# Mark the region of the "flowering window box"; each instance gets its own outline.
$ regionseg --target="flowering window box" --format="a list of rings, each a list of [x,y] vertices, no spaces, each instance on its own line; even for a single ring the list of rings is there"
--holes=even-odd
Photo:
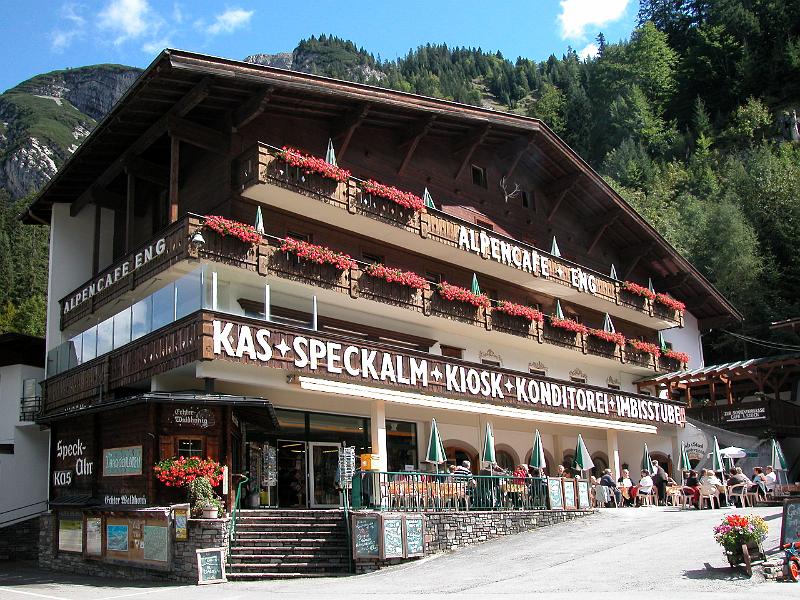
[[[531,322],[543,322],[544,316],[539,310],[526,306],[510,302],[511,301],[503,301],[498,306],[493,307],[493,312],[499,312],[514,317],[519,317]]]
[[[373,180],[369,180],[362,183],[362,189],[365,194],[368,194],[386,199],[404,208],[409,209],[414,212],[421,212],[425,208],[423,199],[413,193],[405,192],[394,187],[381,184]]]
[[[422,276],[410,271],[405,271],[395,268],[391,268],[379,263],[367,265],[363,271],[370,276],[375,278],[382,279],[390,283],[397,283],[403,286],[411,288],[415,290],[422,290],[428,288],[428,282]]]
[[[182,456],[165,459],[153,465],[153,472],[158,480],[168,487],[181,487],[185,486],[198,477],[205,477],[214,488],[222,482],[223,472],[221,465],[212,459],[204,459],[197,457],[187,458]]]
[[[676,361],[682,364],[686,364],[689,362],[690,358],[688,354],[680,351],[674,350],[667,350],[662,353],[662,357]]]
[[[549,321],[550,325],[558,329],[581,334],[585,334],[588,332],[588,328],[584,325],[574,320],[566,318],[562,319],[554,316],[550,316]]]
[[[450,302],[460,302],[472,305],[477,308],[482,307],[487,309],[490,305],[489,298],[483,294],[473,294],[470,290],[449,284],[445,280],[438,285],[438,293],[444,299]]]
[[[682,314],[685,312],[685,305],[682,301],[677,300],[666,294],[660,293],[656,293],[655,298],[656,302],[666,307],[667,308]]]
[[[615,332],[608,332],[602,329],[589,329],[588,334],[592,337],[610,343],[617,345],[615,346],[623,347],[627,341],[623,334]]]
[[[628,341],[629,345],[637,351],[644,353],[649,354],[655,358],[659,357],[661,353],[660,348],[656,344],[639,340],[632,339]]]
[[[205,226],[209,229],[224,237],[230,237],[245,243],[254,244],[258,243],[262,240],[262,236],[257,232],[253,226],[216,215],[205,216]]]
[[[635,295],[647,298],[653,300],[657,295],[647,287],[628,281],[623,281],[623,289]]]
[[[347,170],[327,162],[323,159],[306,154],[296,149],[285,146],[277,153],[278,158],[284,161],[290,166],[298,168],[304,175],[317,174],[323,178],[332,180],[340,183],[347,181],[352,174]]]
[[[308,243],[290,238],[283,239],[280,249],[281,251],[291,253],[301,259],[314,263],[322,265],[330,265],[340,271],[354,268],[358,265],[349,255],[342,253],[338,253],[325,247]]]

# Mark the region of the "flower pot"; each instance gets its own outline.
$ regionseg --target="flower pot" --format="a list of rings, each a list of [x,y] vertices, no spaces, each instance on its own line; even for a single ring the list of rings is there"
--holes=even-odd
[[[218,518],[218,511],[216,507],[212,506],[207,506],[202,509],[202,517],[205,519],[214,519]]]

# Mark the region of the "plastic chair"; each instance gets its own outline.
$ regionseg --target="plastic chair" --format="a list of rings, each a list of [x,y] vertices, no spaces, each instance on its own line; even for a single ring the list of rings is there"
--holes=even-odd
[[[612,489],[607,486],[598,484],[595,487],[596,502],[599,507],[605,507],[609,504],[613,503],[614,507],[618,508],[617,498]]]
[[[657,488],[653,487],[649,492],[642,492],[640,489],[637,495],[637,500],[640,506],[649,506],[658,505],[658,495]]]
[[[718,489],[714,486],[708,485],[701,485],[699,500],[699,508],[703,509],[705,505],[705,501],[708,500],[710,510],[711,509],[715,508],[714,504],[716,501],[716,508],[720,508],[720,497]]]
[[[728,498],[729,504],[734,504],[734,500],[737,498],[739,499],[741,507],[743,508],[747,507],[748,496],[747,491],[749,486],[743,483],[739,484],[733,485],[728,488]]]

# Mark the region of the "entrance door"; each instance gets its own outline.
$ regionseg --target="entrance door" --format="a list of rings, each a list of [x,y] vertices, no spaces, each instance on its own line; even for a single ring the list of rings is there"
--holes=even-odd
[[[335,486],[336,473],[338,466],[338,459],[339,445],[328,443],[310,442],[309,447],[310,499],[310,506],[316,508],[338,506],[340,501],[339,493]]]
[[[278,479],[278,506],[282,508],[307,508],[306,443],[301,441],[278,440],[277,445]]]

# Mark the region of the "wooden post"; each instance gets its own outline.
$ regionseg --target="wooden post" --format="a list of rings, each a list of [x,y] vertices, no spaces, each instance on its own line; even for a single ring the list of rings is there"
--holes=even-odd
[[[147,413],[148,429],[143,434],[144,455],[143,459],[146,465],[154,465],[158,459],[159,441],[157,434],[158,431],[156,413],[156,404],[151,402],[147,406]],[[155,505],[155,476],[150,469],[145,481],[146,491],[146,497],[149,505]]]
[[[180,152],[180,139],[171,135],[170,158],[169,195],[169,224],[176,222],[178,218],[178,200],[179,178]]]
[[[134,212],[136,185],[135,177],[131,172],[127,172],[126,215],[126,224],[125,250],[127,254],[133,249],[134,223]]]

